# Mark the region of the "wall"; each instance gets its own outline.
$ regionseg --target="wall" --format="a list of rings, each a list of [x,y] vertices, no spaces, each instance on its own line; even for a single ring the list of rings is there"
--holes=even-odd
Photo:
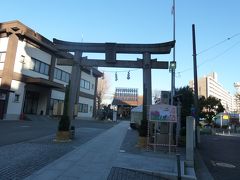
[[[57,65],[57,60],[56,58],[55,68],[57,68],[64,71],[68,73],[70,73],[71,76],[72,67],[70,66],[65,66]],[[53,81],[64,85],[65,87],[68,83],[65,82],[54,78]],[[70,78],[71,80],[71,77]]]
[[[40,73],[29,70],[31,66],[31,57],[35,58],[36,59],[49,65],[50,65],[51,61],[51,55],[29,44],[24,41],[18,41],[18,45],[15,62],[14,67],[14,72],[15,72],[29,76],[34,77],[48,79],[48,76]],[[24,63],[23,61],[24,58]]]
[[[86,118],[91,118],[93,114],[93,100],[91,99],[86,98],[82,97],[79,97],[79,103],[86,104],[88,104],[88,113],[80,113],[79,111],[77,116],[81,118],[88,117]],[[92,107],[92,111],[90,111],[90,107]]]
[[[65,93],[63,92],[58,91],[54,90],[52,90],[51,97],[53,99],[55,99],[64,100],[65,96]]]
[[[14,91],[9,94],[8,106],[6,115],[5,119],[10,120],[18,120],[20,115],[22,111],[24,99],[24,97],[25,83],[23,83],[19,81],[12,80],[11,86],[11,90]],[[15,97],[16,94],[20,95],[19,100],[20,101],[14,101]]]
[[[38,115],[42,114],[41,113],[41,111],[43,111],[43,115],[47,114],[46,113],[46,109],[48,97],[48,95],[47,91],[43,92],[40,92],[40,96],[38,102],[37,116]]]
[[[6,52],[8,43],[8,39],[10,38],[6,37],[4,38],[0,38],[0,52]],[[2,53],[1,57],[0,58],[1,58],[0,61],[0,70],[3,70],[5,58],[6,53]]]
[[[81,79],[82,79],[86,80],[90,82],[90,90],[85,89],[80,87],[80,91],[93,95],[94,95],[95,89],[95,77],[82,71],[81,74]]]

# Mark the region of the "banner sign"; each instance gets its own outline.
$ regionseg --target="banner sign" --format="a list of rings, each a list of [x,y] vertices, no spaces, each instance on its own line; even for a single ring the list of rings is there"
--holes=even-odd
[[[176,106],[169,105],[163,104],[158,104],[156,105],[151,105],[150,107],[149,120],[151,121],[168,122],[177,122],[177,111]]]

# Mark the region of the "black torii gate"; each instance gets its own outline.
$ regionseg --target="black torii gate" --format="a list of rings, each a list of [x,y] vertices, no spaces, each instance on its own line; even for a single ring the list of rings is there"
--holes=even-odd
[[[81,67],[107,67],[130,68],[143,68],[143,120],[147,120],[148,108],[152,103],[151,73],[151,69],[168,69],[169,65],[169,61],[157,61],[157,59],[151,59],[151,54],[169,54],[174,46],[176,41],[171,41],[163,43],[151,44],[131,44],[109,43],[83,43],[63,41],[56,39],[52,39],[55,46],[59,51],[63,51],[69,53],[74,53],[73,57],[61,58],[56,59],[58,65],[72,66],[71,83],[70,87],[69,110],[70,108],[69,115],[71,121],[73,118],[73,113],[74,105],[77,98],[77,102],[79,101],[77,96],[79,88],[80,82],[80,75]],[[121,60],[116,59],[117,53],[128,54],[143,54],[143,59],[137,59],[137,61]],[[88,59],[87,57],[83,57],[81,53],[105,53],[105,59]]]

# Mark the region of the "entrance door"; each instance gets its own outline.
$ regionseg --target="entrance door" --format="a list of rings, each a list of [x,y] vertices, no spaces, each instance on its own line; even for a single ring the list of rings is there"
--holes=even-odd
[[[37,110],[39,97],[39,93],[31,91],[26,91],[24,106],[24,113],[27,114],[37,114]]]
[[[0,119],[3,119],[4,112],[5,102],[4,100],[0,100]]]
[[[3,119],[4,115],[5,107],[6,103],[6,99],[7,95],[5,92],[1,92],[0,90],[0,119]]]

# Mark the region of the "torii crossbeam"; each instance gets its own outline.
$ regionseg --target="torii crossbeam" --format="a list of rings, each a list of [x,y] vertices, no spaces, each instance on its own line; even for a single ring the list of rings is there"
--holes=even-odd
[[[157,61],[157,59],[151,59],[151,54],[169,54],[174,46],[176,41],[171,41],[163,43],[151,44],[130,44],[108,43],[84,43],[63,41],[57,39],[53,39],[54,46],[60,51],[69,52],[74,52],[73,58],[58,58],[57,63],[59,65],[72,66],[72,72],[71,81],[76,83],[71,83],[70,92],[70,99],[69,108],[73,109],[76,98],[77,90],[79,89],[80,77],[80,68],[84,66],[85,67],[106,67],[129,68],[143,68],[143,103],[144,107],[143,112],[143,119],[147,121],[147,115],[148,107],[152,104],[151,81],[151,69],[168,69],[169,65],[169,61]],[[142,54],[144,59],[139,59],[136,61],[123,60],[119,60],[116,58],[118,53],[129,54]],[[82,53],[105,53],[105,59],[89,59],[86,57],[82,57]],[[73,112],[69,112],[70,120],[73,116]]]

